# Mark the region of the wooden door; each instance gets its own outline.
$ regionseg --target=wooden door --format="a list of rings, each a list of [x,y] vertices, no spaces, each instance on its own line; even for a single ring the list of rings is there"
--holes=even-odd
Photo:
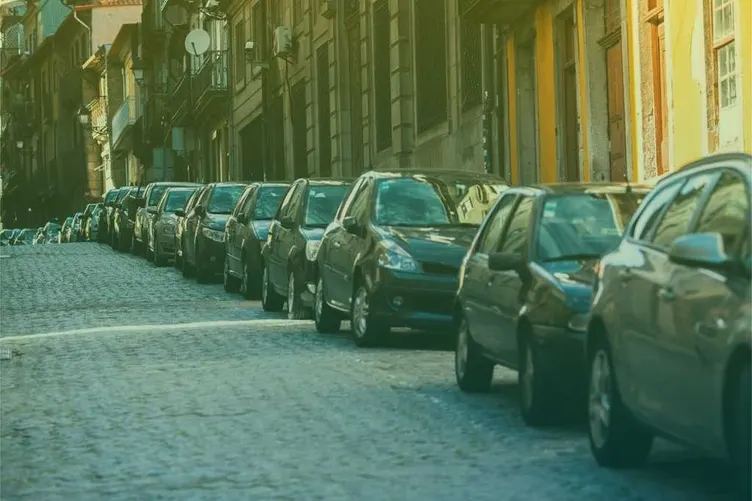
[[[608,115],[608,128],[610,148],[610,173],[612,181],[623,181],[627,180],[626,155],[625,112],[622,54],[622,43],[620,39],[606,49],[607,69]]]
[[[565,161],[565,181],[580,181],[579,168],[579,125],[577,103],[577,86],[575,53],[576,39],[573,18],[564,19],[563,34],[564,38],[563,49],[562,81],[563,85],[563,114]]]

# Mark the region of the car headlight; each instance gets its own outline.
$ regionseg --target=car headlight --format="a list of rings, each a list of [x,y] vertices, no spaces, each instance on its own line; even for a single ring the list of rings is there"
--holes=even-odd
[[[305,250],[306,254],[306,259],[309,261],[316,261],[317,255],[320,247],[321,241],[307,241]]]
[[[202,233],[205,237],[218,242],[224,242],[224,232],[222,231],[206,227],[202,229]]]
[[[380,243],[381,249],[377,261],[378,265],[384,268],[401,271],[414,272],[419,271],[419,266],[409,253],[396,243],[388,241],[383,241]]]
[[[568,328],[573,331],[580,332],[586,332],[589,320],[589,314],[574,314],[570,319],[568,323]]]

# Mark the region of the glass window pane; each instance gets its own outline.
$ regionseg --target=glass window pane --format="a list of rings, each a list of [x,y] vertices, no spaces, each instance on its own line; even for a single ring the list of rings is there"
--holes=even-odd
[[[727,59],[727,55],[726,46],[718,50],[718,73],[720,78],[724,77],[728,73]]]
[[[706,232],[716,232],[722,235],[726,251],[730,252],[734,250],[744,235],[747,224],[747,219],[750,211],[749,200],[744,183],[740,177],[726,172],[715,186],[712,194],[703,211],[695,231],[699,233]]]
[[[713,176],[712,174],[702,174],[688,180],[673,201],[666,212],[657,229],[652,242],[659,247],[668,248],[676,238],[686,233],[693,215],[696,211],[699,200]]]
[[[736,54],[735,49],[735,42],[732,42],[725,46],[727,57],[727,69],[728,73],[734,73],[736,70],[735,58]]]
[[[488,223],[481,241],[478,246],[477,252],[487,255],[494,251],[498,246],[504,226],[513,206],[516,195],[512,194],[502,198],[499,202],[499,206]]]
[[[728,79],[720,81],[720,102],[721,108],[726,108],[729,104],[729,91],[728,86],[729,82]]]
[[[631,234],[632,237],[638,240],[647,240],[659,220],[660,216],[678,191],[682,184],[681,182],[676,182],[668,186],[664,187],[651,198],[637,219]]]
[[[733,3],[729,1],[726,5],[723,10],[724,14],[723,17],[724,21],[724,25],[723,36],[727,36],[733,34],[734,30],[734,14]]]
[[[501,252],[524,255],[528,242],[528,237],[533,206],[533,197],[524,197],[520,202],[511,220],[500,249]]]
[[[732,105],[736,104],[737,98],[737,81],[736,76],[731,76],[728,80],[728,105]]]

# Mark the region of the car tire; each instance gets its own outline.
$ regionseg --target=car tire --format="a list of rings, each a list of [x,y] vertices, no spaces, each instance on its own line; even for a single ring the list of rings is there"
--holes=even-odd
[[[559,410],[557,394],[552,390],[555,379],[551,373],[551,369],[542,358],[540,351],[533,338],[533,334],[528,331],[521,334],[518,352],[520,358],[518,376],[520,412],[526,424],[534,427],[555,424],[559,421]]]
[[[154,263],[157,267],[164,267],[167,263],[167,259],[163,255],[158,241],[155,238]]]
[[[261,279],[257,274],[253,273],[251,267],[244,258],[243,265],[243,275],[241,281],[241,285],[240,289],[243,296],[247,299],[252,300],[256,300],[261,298]]]
[[[350,319],[351,317],[351,330],[354,342],[358,347],[368,347],[377,346],[389,332],[389,328],[376,321],[370,310],[371,295],[362,279],[356,285],[355,292],[351,304]]]
[[[269,312],[278,312],[283,309],[285,298],[277,293],[270,281],[268,267],[264,265],[262,275],[262,293],[261,298],[263,310]]]
[[[751,489],[752,483],[752,442],[751,433],[752,427],[751,412],[752,406],[751,397],[752,389],[750,383],[752,379],[749,362],[738,374],[734,383],[733,396],[734,400],[727,422],[729,426],[728,441],[728,449],[738,493],[742,499],[747,500],[752,497]]]
[[[225,291],[231,293],[235,293],[239,291],[241,283],[238,279],[234,277],[230,274],[229,265],[229,259],[226,254],[225,259],[223,274],[223,283]]]
[[[588,437],[592,454],[599,465],[611,468],[632,468],[641,466],[645,461],[652,447],[653,435],[633,417],[624,404],[621,398],[614,372],[611,354],[607,341],[600,339],[596,341],[591,353],[588,354]]]
[[[314,306],[314,319],[317,332],[324,334],[334,334],[340,331],[342,320],[341,314],[326,303],[323,284],[323,277],[319,275],[316,291]]]
[[[311,313],[307,307],[303,303],[300,297],[299,285],[295,277],[294,272],[290,272],[288,280],[288,296],[287,301],[288,319],[293,320],[305,320],[311,318]]]
[[[455,348],[455,374],[457,383],[461,390],[470,393],[477,393],[488,392],[491,386],[495,364],[481,353],[481,349],[472,338],[466,319],[461,318],[457,333],[457,342]]]

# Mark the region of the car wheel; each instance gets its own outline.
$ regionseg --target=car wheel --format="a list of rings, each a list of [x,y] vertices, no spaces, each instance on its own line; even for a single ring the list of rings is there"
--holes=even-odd
[[[470,333],[467,321],[463,318],[460,322],[457,335],[457,341],[455,351],[455,374],[457,383],[461,390],[472,393],[486,392],[490,389],[493,377],[494,365],[496,365],[482,354],[480,348],[474,341]]]
[[[223,275],[223,282],[224,288],[226,292],[234,293],[238,291],[241,285],[237,278],[233,277],[230,273],[229,266],[229,260],[228,256],[225,256],[225,259]]]
[[[260,281],[256,275],[252,272],[249,264],[244,260],[243,264],[242,277],[240,289],[242,295],[247,299],[257,299],[261,297],[260,286]]]
[[[519,348],[519,355],[520,359],[518,375],[520,411],[524,420],[528,426],[540,426],[554,424],[558,419],[558,413],[557,398],[551,388],[553,379],[549,374],[550,370],[540,356],[540,352],[533,339],[530,332],[523,334]]]
[[[342,319],[340,314],[327,304],[324,296],[323,277],[320,276],[317,283],[314,307],[314,317],[316,329],[320,333],[333,334],[338,332],[341,328]]]
[[[589,357],[588,420],[588,433],[591,451],[598,465],[614,468],[627,468],[639,466],[644,463],[652,446],[653,436],[638,423],[625,407],[621,399],[614,373],[610,351],[606,342],[602,341],[597,343]]]
[[[158,267],[162,267],[167,264],[166,259],[163,255],[160,244],[155,238],[155,245],[154,243],[155,248],[154,253],[154,264]]]
[[[301,301],[299,288],[295,276],[294,272],[290,272],[288,282],[288,295],[287,299],[288,311],[288,319],[293,320],[302,320],[310,318],[310,313]]]
[[[355,344],[362,347],[375,346],[388,334],[389,329],[374,320],[371,310],[370,295],[364,283],[361,282],[357,287],[352,301],[351,310],[351,330]]]
[[[262,279],[262,298],[261,298],[263,310],[269,312],[278,312],[283,309],[284,301],[284,297],[280,295],[274,290],[273,286],[270,282],[268,267],[264,265]]]
[[[752,406],[751,397],[752,389],[749,384],[752,378],[749,363],[739,373],[735,382],[734,402],[731,408],[731,414],[726,422],[729,424],[728,443],[729,454],[734,472],[737,489],[742,499],[750,499],[752,481],[751,477],[752,467],[752,440],[750,434],[752,427],[751,412]]]

